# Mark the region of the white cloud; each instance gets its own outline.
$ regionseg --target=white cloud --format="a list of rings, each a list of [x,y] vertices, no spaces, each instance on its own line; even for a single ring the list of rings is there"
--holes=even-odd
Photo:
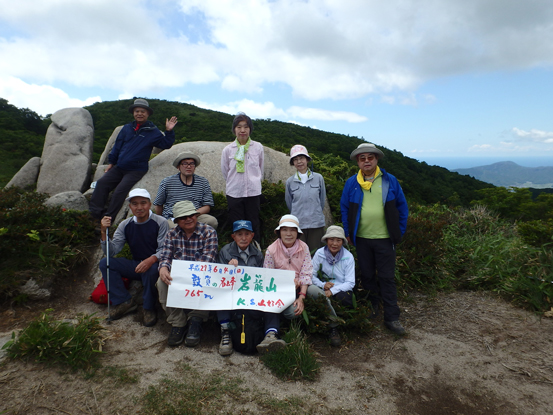
[[[101,102],[102,100],[100,96],[90,97],[84,100],[72,98],[66,93],[60,89],[45,85],[28,84],[17,78],[9,77],[5,79],[0,78],[0,96],[8,100],[10,104],[20,108],[30,108],[42,116],[53,113],[61,108],[76,107],[81,107],[91,105],[96,102]]]
[[[326,0],[307,2],[292,0],[252,0],[248,2],[211,0],[182,0],[178,3],[166,1],[59,0],[14,2],[2,0],[3,10],[0,20],[5,38],[0,38],[0,77],[12,76],[36,84],[63,82],[75,86],[110,88],[120,93],[162,90],[193,84],[219,83],[225,90],[260,94],[266,84],[284,84],[297,97],[310,100],[359,98],[376,92],[387,95],[400,91],[410,94],[419,84],[431,79],[464,73],[527,68],[553,65],[553,3],[541,0],[466,0],[462,2],[426,0],[415,2],[396,0],[385,2],[374,0]],[[408,95],[395,101],[414,106],[414,97]],[[208,30],[193,37],[187,30]]]
[[[224,104],[210,103],[194,100],[188,102],[191,104],[203,108],[219,111],[231,114],[235,114],[241,111],[244,112],[253,118],[261,118],[259,119],[269,118],[278,119],[303,125],[291,119],[298,118],[309,120],[330,121],[344,121],[354,123],[365,122],[369,118],[352,112],[326,110],[322,109],[293,106],[285,110],[277,107],[274,103],[270,102],[260,103],[247,99]]]
[[[295,117],[312,120],[335,121],[344,121],[354,123],[364,122],[368,120],[368,118],[364,116],[351,112],[326,110],[314,108],[308,108],[296,106],[291,106],[286,112],[289,117]]]
[[[515,127],[511,130],[516,137],[526,141],[530,141],[542,143],[547,144],[553,144],[553,132],[542,131],[536,129],[532,129],[529,131],[525,131]]]

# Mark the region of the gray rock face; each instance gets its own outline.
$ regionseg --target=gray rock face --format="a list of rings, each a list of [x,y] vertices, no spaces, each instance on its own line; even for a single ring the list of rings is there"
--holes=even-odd
[[[222,142],[188,142],[174,145],[171,149],[165,150],[150,161],[148,173],[139,181],[135,184],[134,188],[146,188],[154,200],[160,183],[164,177],[176,174],[178,170],[171,164],[180,152],[191,152],[199,156],[201,160],[201,164],[195,171],[197,175],[207,178],[214,193],[224,193],[226,184],[221,171],[221,155],[224,147],[230,143]],[[272,183],[284,182],[297,171],[289,163],[289,157],[285,154],[264,146],[265,157],[264,170],[264,179]],[[116,219],[116,223],[127,216],[128,209],[125,204]],[[331,214],[327,203],[324,211],[327,224],[332,224]]]
[[[29,299],[34,300],[42,300],[50,298],[51,292],[49,289],[41,287],[32,277],[19,289],[19,293],[28,295]]]
[[[60,206],[66,209],[78,210],[83,211],[87,211],[89,206],[88,202],[84,195],[80,192],[76,191],[71,191],[67,192],[59,193],[51,197],[44,202],[44,205],[49,206]]]
[[[93,147],[94,130],[92,117],[87,110],[80,108],[67,108],[56,112],[51,116],[52,122],[48,129],[41,159],[41,166],[37,184],[37,191],[53,195],[68,191],[84,191],[89,187]]]
[[[112,149],[117,137],[123,126],[117,126],[114,130],[110,137],[102,154],[97,165],[92,181],[96,181],[103,176],[105,169],[109,163],[108,162],[108,156]]]
[[[40,169],[40,163],[41,159],[38,157],[33,157],[20,169],[8,183],[6,187],[14,186],[22,188],[36,184]]]
[[[170,149],[164,151],[151,160],[149,166],[149,172],[134,186],[145,188],[155,197],[160,183],[162,179],[168,176],[176,174],[178,171],[172,164],[176,156],[182,152],[191,152],[199,156],[201,160],[201,165],[196,169],[195,173],[208,179],[213,192],[218,193],[224,192],[226,183],[221,172],[221,155],[224,147],[230,143],[218,142],[201,142],[191,142],[176,144]],[[266,180],[276,184],[279,180],[284,182],[296,171],[293,167],[289,165],[289,158],[284,154],[264,146],[265,158],[265,164],[264,175]]]

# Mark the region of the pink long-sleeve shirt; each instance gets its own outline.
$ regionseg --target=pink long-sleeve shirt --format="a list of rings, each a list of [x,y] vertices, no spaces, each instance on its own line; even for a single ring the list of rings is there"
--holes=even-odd
[[[238,147],[235,141],[225,147],[221,156],[221,168],[223,176],[226,182],[226,195],[234,198],[251,197],[260,195],[262,190],[261,183],[263,178],[264,166],[264,153],[263,146],[259,143],[252,140],[246,153],[244,161],[245,173],[238,173],[236,170],[236,161],[234,157]]]

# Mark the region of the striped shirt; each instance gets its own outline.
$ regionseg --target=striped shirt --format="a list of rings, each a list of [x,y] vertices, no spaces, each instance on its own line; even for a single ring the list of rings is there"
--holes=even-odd
[[[166,267],[170,271],[173,260],[182,260],[202,262],[215,262],[218,248],[218,240],[216,231],[210,226],[206,224],[198,222],[195,230],[189,239],[187,239],[185,232],[178,226],[167,232],[160,256],[160,261],[159,268]]]
[[[187,200],[193,202],[196,209],[206,206],[214,206],[214,202],[212,192],[208,180],[205,178],[194,174],[192,184],[187,186],[182,180],[179,172],[177,174],[167,177],[162,180],[158,189],[157,195],[153,203],[156,206],[163,206],[162,216],[168,219],[173,218],[173,207],[177,202]]]

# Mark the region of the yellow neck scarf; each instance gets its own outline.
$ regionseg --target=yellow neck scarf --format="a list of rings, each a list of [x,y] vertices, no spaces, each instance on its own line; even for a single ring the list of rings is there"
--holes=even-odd
[[[361,169],[360,169],[357,176],[357,180],[360,185],[363,189],[368,191],[370,190],[373,183],[373,182],[369,181],[365,181],[364,176]],[[379,167],[377,166],[375,171],[374,174],[374,179],[375,179],[379,176],[381,172]]]

